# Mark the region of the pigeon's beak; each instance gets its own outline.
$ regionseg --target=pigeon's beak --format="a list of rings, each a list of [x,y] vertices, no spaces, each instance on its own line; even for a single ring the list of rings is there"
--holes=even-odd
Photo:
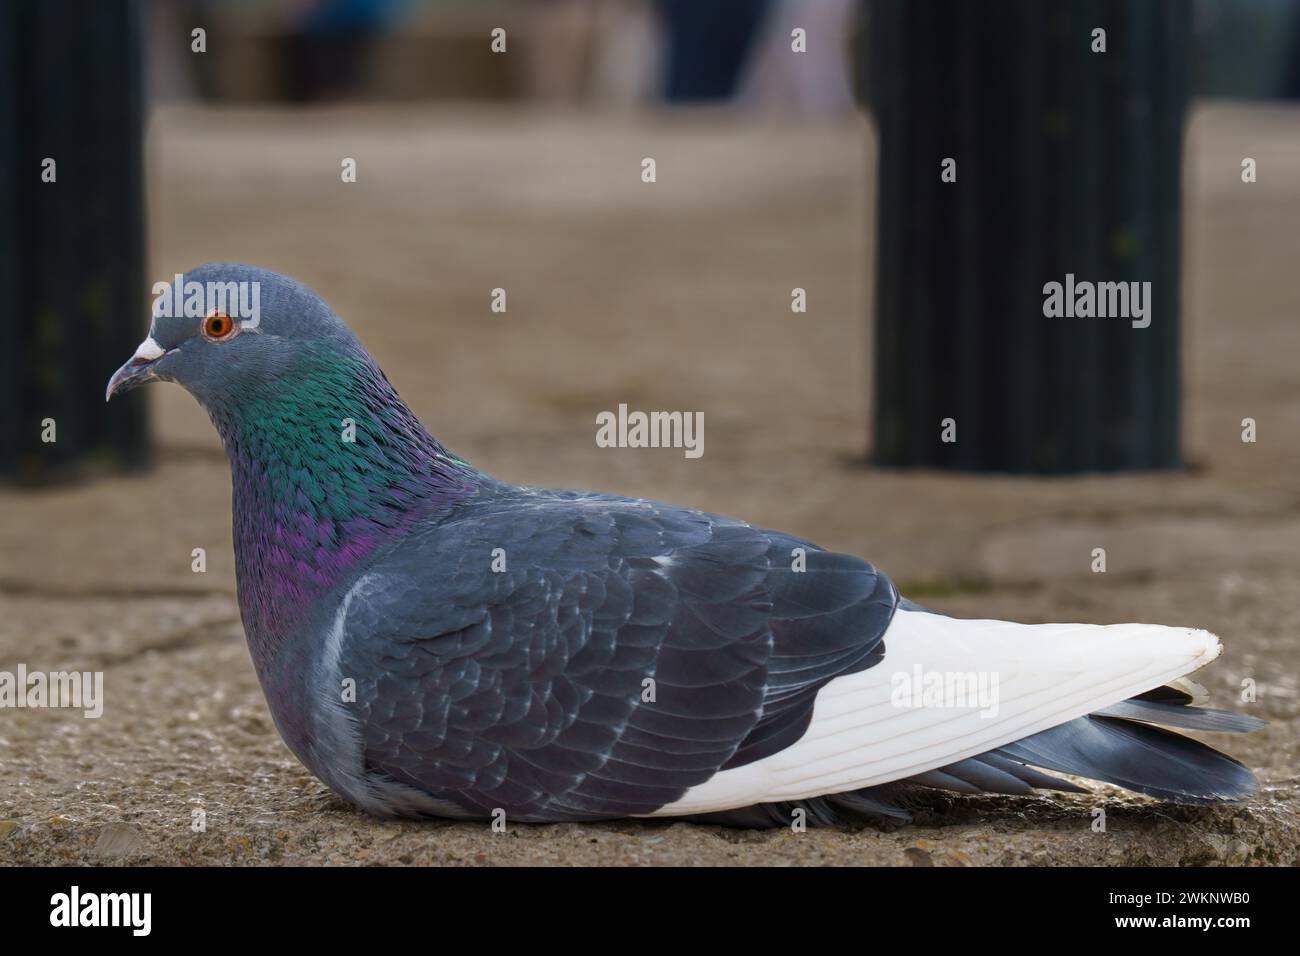
[[[108,383],[106,390],[106,401],[110,400],[115,394],[124,393],[139,385],[153,380],[157,377],[155,367],[159,359],[170,353],[157,344],[151,336],[144,340],[130,359],[113,374]]]

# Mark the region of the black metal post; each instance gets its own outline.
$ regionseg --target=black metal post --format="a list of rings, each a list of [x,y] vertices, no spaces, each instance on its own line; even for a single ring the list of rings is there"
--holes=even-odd
[[[106,406],[103,393],[106,379],[140,339],[148,315],[143,263],[142,84],[141,10],[136,0],[91,0],[51,3],[0,0],[0,227],[0,474],[28,482],[44,482],[82,473],[96,465],[139,466],[147,460],[145,408],[138,394]]]
[[[1034,474],[1180,467],[1179,303],[1182,137],[1188,98],[1189,1],[1133,2],[1123,0],[874,0],[866,30],[869,90],[880,142],[877,209],[874,459],[878,464]],[[1151,283],[1146,318],[1045,316],[1045,284],[1068,278],[1081,283]],[[943,182],[941,163],[954,158],[956,182]],[[1095,29],[1105,30],[1105,52],[1095,52]]]

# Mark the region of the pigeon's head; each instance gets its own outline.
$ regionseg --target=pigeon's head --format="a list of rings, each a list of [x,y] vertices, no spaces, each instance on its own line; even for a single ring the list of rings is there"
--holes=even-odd
[[[165,380],[182,385],[209,410],[283,385],[304,365],[304,357],[326,353],[354,353],[360,349],[350,331],[318,295],[292,278],[252,266],[232,264],[208,264],[154,287],[155,298],[149,335],[107,384],[106,400],[151,380]]]

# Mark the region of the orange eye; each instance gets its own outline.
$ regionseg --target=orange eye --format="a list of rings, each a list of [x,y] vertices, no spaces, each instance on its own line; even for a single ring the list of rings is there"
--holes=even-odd
[[[206,337],[213,340],[218,340],[229,336],[235,327],[231,318],[223,313],[215,312],[205,318],[203,332]]]

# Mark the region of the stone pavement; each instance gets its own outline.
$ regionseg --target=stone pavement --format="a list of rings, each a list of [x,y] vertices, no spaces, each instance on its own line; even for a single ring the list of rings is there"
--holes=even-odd
[[[179,388],[150,386],[160,455],[153,473],[31,492],[0,489],[0,670],[103,670],[107,703],[99,720],[60,710],[0,710],[0,863],[501,863],[1294,864],[1300,861],[1297,743],[1300,738],[1300,477],[1297,473],[1300,331],[1294,226],[1300,219],[1300,112],[1222,106],[1198,110],[1188,136],[1186,271],[1186,473],[1047,480],[878,471],[865,466],[873,142],[865,123],[783,124],[708,113],[632,117],[404,108],[348,112],[162,111],[151,122],[149,178],[153,279],[214,259],[252,262],[292,274],[317,289],[347,318],[424,421],[454,451],[505,479],[643,495],[730,514],[870,557],[914,599],[955,615],[1025,620],[1146,621],[1207,627],[1225,639],[1226,655],[1199,676],[1219,706],[1234,706],[1244,678],[1257,681],[1262,732],[1213,740],[1257,771],[1262,791],[1245,807],[1209,810],[1169,807],[1100,787],[1088,795],[974,799],[935,794],[909,828],[752,832],[661,822],[512,827],[502,836],[479,824],[384,822],[354,811],[307,774],[277,738],[247,657],[234,600],[227,468],[207,418]],[[705,412],[706,454],[690,461],[678,450],[597,449],[594,416],[618,406]],[[358,158],[358,183],[339,183],[340,157]],[[808,289],[809,313],[790,314],[790,288]],[[1240,183],[1240,158],[1258,159],[1259,183]],[[640,158],[656,157],[659,182],[640,183]],[[508,313],[488,311],[492,288],[508,289]],[[1090,573],[1092,548],[1107,549],[1107,574]],[[1107,807],[1107,833],[1090,831],[1094,805]],[[1258,442],[1240,441],[1242,418],[1257,419]],[[207,549],[207,572],[191,571],[193,548]]]

